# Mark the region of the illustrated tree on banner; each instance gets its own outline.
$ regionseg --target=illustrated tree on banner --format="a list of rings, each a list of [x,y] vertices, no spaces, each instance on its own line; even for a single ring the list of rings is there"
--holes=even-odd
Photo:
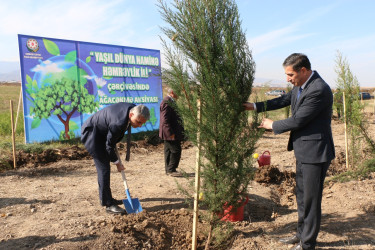
[[[246,199],[247,187],[254,170],[251,156],[260,133],[249,121],[248,113],[244,112],[243,103],[247,101],[251,93],[254,76],[255,65],[246,40],[246,35],[242,32],[237,6],[233,0],[174,0],[171,8],[164,0],[159,0],[159,8],[164,20],[168,23],[170,27],[164,27],[163,32],[169,39],[163,41],[166,62],[170,66],[163,71],[163,82],[172,87],[179,97],[177,101],[177,108],[182,117],[187,136],[194,144],[201,149],[200,154],[202,158],[200,162],[202,182],[201,189],[203,200],[199,202],[209,211],[209,229],[206,248],[210,247],[213,241],[218,240],[226,234],[215,231],[220,225],[224,207],[238,207],[241,200]]]
[[[58,46],[53,42],[43,38],[44,44],[48,52],[55,56],[47,60],[36,66],[36,73],[33,80],[28,74],[26,77],[27,82],[26,87],[27,98],[31,102],[30,115],[33,119],[31,125],[32,129],[37,128],[41,123],[42,119],[47,119],[55,115],[64,126],[64,130],[60,132],[59,140],[63,140],[75,138],[74,130],[79,129],[79,125],[70,119],[79,113],[91,113],[95,111],[99,108],[99,102],[95,101],[95,95],[89,93],[87,84],[88,84],[89,73],[84,69],[77,66],[76,51],[72,51],[65,55],[60,56],[60,52]],[[52,65],[53,71],[48,71],[44,70],[42,75],[38,69],[43,67],[47,68]]]

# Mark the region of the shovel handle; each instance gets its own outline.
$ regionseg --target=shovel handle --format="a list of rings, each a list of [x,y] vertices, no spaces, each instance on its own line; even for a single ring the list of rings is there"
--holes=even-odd
[[[121,171],[122,179],[124,184],[125,190],[129,190],[128,189],[127,183],[124,171],[123,170]]]
[[[128,189],[125,173],[123,169],[121,172],[122,178],[124,184],[125,190],[129,190]],[[118,152],[117,147],[115,147],[115,151],[119,161],[121,162],[120,156]]]

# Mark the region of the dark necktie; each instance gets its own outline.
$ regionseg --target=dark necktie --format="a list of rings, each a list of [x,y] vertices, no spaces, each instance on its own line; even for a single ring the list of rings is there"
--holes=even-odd
[[[131,139],[131,126],[130,121],[128,127],[127,132],[128,130],[127,139],[127,146],[126,157],[126,161],[129,161],[130,159],[130,155]]]
[[[302,88],[301,86],[298,91],[297,100],[298,100],[301,94],[303,89]]]

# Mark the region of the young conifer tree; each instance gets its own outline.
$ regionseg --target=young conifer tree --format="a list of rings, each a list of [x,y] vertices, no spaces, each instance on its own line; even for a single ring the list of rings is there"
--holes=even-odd
[[[336,84],[337,91],[336,91],[335,95],[336,106],[343,108],[343,93],[345,93],[345,98],[346,114],[344,114],[345,119],[346,119],[348,135],[349,135],[349,164],[353,170],[358,166],[359,166],[358,162],[360,162],[362,157],[360,151],[362,144],[363,146],[364,141],[361,135],[361,128],[365,128],[363,122],[365,118],[363,115],[363,108],[361,101],[359,97],[360,89],[360,85],[355,75],[351,71],[349,63],[339,50],[337,51],[336,58],[335,72],[337,73]]]
[[[168,67],[163,70],[163,82],[172,87],[179,97],[177,104],[177,108],[183,119],[187,137],[197,146],[199,138],[202,159],[201,164],[202,188],[204,195],[204,202],[210,213],[210,230],[208,244],[211,238],[213,230],[219,221],[218,213],[222,212],[224,204],[238,206],[238,202],[245,194],[253,170],[251,156],[260,133],[248,122],[248,113],[244,112],[243,103],[247,101],[250,96],[254,77],[255,65],[242,28],[237,6],[233,0],[175,0],[169,7],[163,0],[159,0],[159,7],[163,18],[170,26],[161,28],[168,39],[162,40]],[[198,109],[201,115],[198,119]]]

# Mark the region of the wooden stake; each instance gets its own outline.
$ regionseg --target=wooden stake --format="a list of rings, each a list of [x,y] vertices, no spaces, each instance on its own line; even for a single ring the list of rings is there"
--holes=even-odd
[[[346,107],[345,98],[345,94],[343,91],[343,102],[344,114],[344,118],[345,134],[345,145],[346,161],[346,169],[348,169],[348,146],[347,133],[347,129],[346,112]]]
[[[15,133],[14,129],[13,112],[13,102],[14,101],[10,100],[10,105],[11,121],[12,137],[12,147],[13,155],[14,169],[16,169],[16,163],[15,146]]]
[[[195,186],[194,205],[193,220],[192,241],[192,250],[196,250],[197,248],[197,230],[199,210],[198,205],[199,201],[200,185],[200,133],[198,130],[197,137],[197,142],[196,161],[195,182]],[[201,120],[201,111],[200,102],[198,99],[197,105],[198,109],[197,114],[199,124],[198,128],[200,126]]]

